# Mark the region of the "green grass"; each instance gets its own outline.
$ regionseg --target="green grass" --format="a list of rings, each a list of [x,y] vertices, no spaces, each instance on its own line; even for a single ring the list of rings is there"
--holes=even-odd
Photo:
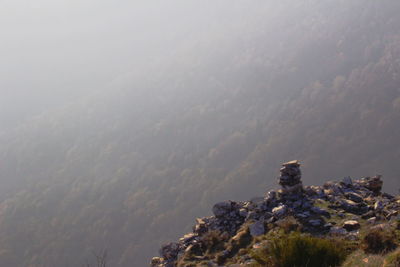
[[[277,236],[271,240],[264,249],[252,251],[252,257],[257,262],[253,266],[259,266],[294,267],[328,267],[339,266],[345,259],[348,254],[346,246],[342,241],[319,238],[304,234],[296,233],[290,233],[292,234]]]

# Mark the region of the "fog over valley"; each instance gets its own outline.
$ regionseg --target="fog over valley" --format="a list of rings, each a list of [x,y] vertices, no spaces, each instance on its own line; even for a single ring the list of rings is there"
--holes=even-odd
[[[145,69],[169,60],[190,36],[212,27],[218,18],[217,11],[207,5],[193,1],[176,1],[175,5],[162,1],[121,1],[114,3],[107,1],[51,1],[42,0],[34,2],[22,1],[2,1],[0,13],[2,39],[0,52],[3,60],[0,65],[1,77],[1,106],[3,110],[1,117],[3,128],[31,116],[75,100],[82,96],[103,90],[112,82],[132,73],[143,73]]]
[[[259,196],[276,187],[281,163],[296,159],[301,160],[304,185],[321,185],[330,180],[382,175],[384,191],[396,195],[400,189],[399,168],[400,112],[400,2],[363,0],[249,1],[240,0],[200,1],[191,0],[147,1],[40,0],[36,1],[0,0],[0,58],[0,237],[0,266],[60,267],[96,265],[95,255],[107,251],[107,267],[146,267],[162,243],[173,240],[190,230],[196,217],[211,215],[213,203],[229,199],[244,200]]]

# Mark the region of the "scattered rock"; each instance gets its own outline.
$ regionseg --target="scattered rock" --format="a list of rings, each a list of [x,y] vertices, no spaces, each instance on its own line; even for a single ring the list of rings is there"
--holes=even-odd
[[[361,216],[362,219],[368,219],[372,217],[375,217],[375,212],[371,210],[372,211],[369,211]]]
[[[287,207],[285,205],[281,205],[277,207],[272,210],[273,216],[279,218],[283,217],[286,213],[287,211]]]
[[[178,240],[182,243],[187,243],[191,241],[197,237],[197,234],[193,233],[190,233],[183,236],[183,237]]]
[[[312,207],[311,210],[313,212],[316,214],[317,214],[328,217],[328,218],[330,217],[330,213],[327,211],[321,208],[317,207]]]
[[[359,240],[360,231],[359,233],[359,231],[355,231],[348,233],[348,235],[346,236],[346,240],[355,241]]]
[[[374,205],[374,210],[376,211],[380,211],[384,209],[384,203],[380,200],[378,200]]]
[[[254,237],[259,236],[265,234],[265,230],[264,223],[262,221],[258,221],[249,226],[250,234]]]
[[[302,212],[304,213],[300,213],[296,215],[297,217],[305,219],[306,218],[310,217],[310,212]]]
[[[277,199],[277,195],[276,191],[270,191],[268,192],[267,193],[265,199],[267,201],[271,201],[269,202],[274,201]]]
[[[354,231],[360,229],[361,226],[360,225],[358,221],[353,220],[349,220],[349,221],[344,222],[343,227],[345,229],[348,231]]]
[[[298,209],[298,208],[302,207],[303,203],[301,200],[297,200],[299,201],[295,201],[292,205],[292,206],[294,209]]]
[[[341,200],[341,205],[340,205],[345,211],[353,213],[360,213],[361,211],[359,204],[351,200],[346,199],[342,199],[344,200]]]
[[[196,220],[196,224],[193,228],[193,233],[200,235],[207,232],[208,230],[207,224],[203,219],[197,218]]]
[[[323,185],[324,189],[331,191],[329,193],[329,194],[334,195],[339,195],[343,194],[343,192],[339,185],[336,183],[332,181],[328,181],[330,182],[327,182]]]
[[[180,245],[177,243],[169,243],[164,245],[163,245],[160,251],[160,255],[162,256],[164,260],[171,260],[176,258],[180,250]]]
[[[310,220],[308,221],[310,225],[314,226],[315,227],[321,226],[322,225],[322,221],[318,219],[314,219],[316,220]]]
[[[332,227],[330,230],[330,234],[335,235],[346,235],[348,233],[346,229],[339,227]]]
[[[229,214],[232,210],[232,204],[234,204],[230,201],[224,201],[226,202],[221,202],[214,205],[213,210],[214,215],[218,218],[219,217],[223,217]]]
[[[306,210],[310,209],[310,207],[311,209],[313,205],[308,201],[303,201],[302,208]]]
[[[259,219],[259,215],[258,213],[254,211],[252,211],[248,212],[248,215],[247,215],[245,220],[247,221],[251,220],[255,220]]]
[[[354,202],[359,203],[363,202],[364,201],[362,196],[356,193],[352,192],[347,192],[349,193],[345,193],[346,198]]]
[[[387,216],[386,217],[387,220],[391,220],[393,217],[396,221],[397,220],[399,213],[400,212],[396,210],[394,211],[389,211]]]
[[[242,217],[246,218],[248,215],[249,214],[247,210],[245,209],[240,209],[239,211],[239,215]]]
[[[368,177],[364,178],[361,180],[361,184],[366,188],[370,190],[376,194],[378,194],[381,192],[383,184],[383,182],[381,179],[381,175],[379,175],[372,177]]]
[[[387,193],[383,193],[382,196],[383,197],[387,199],[392,200],[396,198],[394,196]]]
[[[156,267],[160,266],[163,262],[163,259],[159,257],[153,257],[151,261],[151,267]]]
[[[353,182],[351,178],[350,177],[346,177],[341,181],[341,185],[342,184],[348,187],[349,187],[353,185]]]

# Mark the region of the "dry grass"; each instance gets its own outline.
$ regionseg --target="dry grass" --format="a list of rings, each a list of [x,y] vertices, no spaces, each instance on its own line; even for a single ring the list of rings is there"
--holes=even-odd
[[[386,259],[381,255],[373,255],[367,254],[363,251],[361,250],[357,250],[357,251],[348,256],[347,260],[343,263],[342,267],[382,267],[384,263],[384,259]]]
[[[396,251],[387,256],[384,262],[384,267],[400,267],[400,250],[396,250]]]

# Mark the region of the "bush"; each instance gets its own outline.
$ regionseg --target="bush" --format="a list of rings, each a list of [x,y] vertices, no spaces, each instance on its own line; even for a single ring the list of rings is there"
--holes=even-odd
[[[367,253],[378,254],[382,253],[386,253],[393,250],[397,247],[396,240],[396,235],[392,232],[376,229],[374,229],[367,233],[365,237],[363,238],[362,243],[362,249]]]
[[[270,242],[265,250],[258,253],[253,254],[254,259],[263,266],[290,267],[296,266],[297,267],[326,267],[339,266],[345,259],[348,253],[342,243],[336,240],[331,240],[313,237],[309,235],[294,233],[273,238]]]

